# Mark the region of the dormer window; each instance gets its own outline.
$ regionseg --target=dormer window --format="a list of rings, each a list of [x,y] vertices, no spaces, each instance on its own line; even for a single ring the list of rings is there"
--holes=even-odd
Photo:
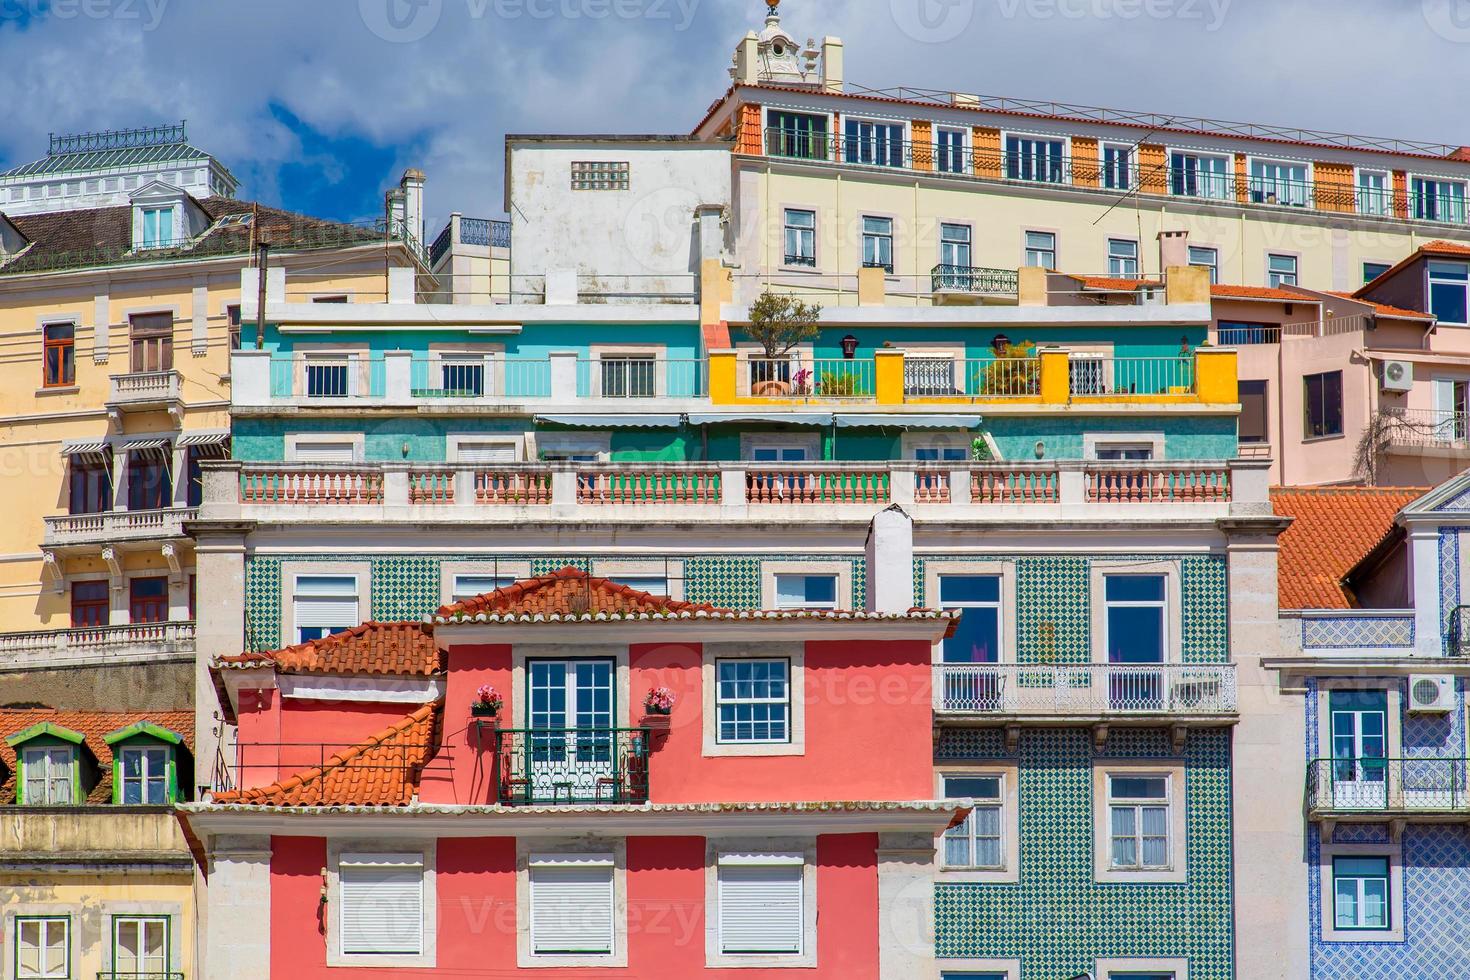
[[[75,750],[72,746],[50,745],[38,745],[23,749],[21,753],[22,783],[22,796],[20,802],[27,805],[48,806],[70,805],[76,802]]]
[[[178,800],[177,747],[182,744],[182,738],[177,733],[145,720],[140,721],[107,735],[104,740],[111,748],[114,757],[113,804],[140,806],[160,806],[172,804]]]
[[[157,248],[172,244],[174,237],[173,229],[174,225],[173,216],[175,210],[171,207],[146,207],[142,209],[142,237],[140,248]]]

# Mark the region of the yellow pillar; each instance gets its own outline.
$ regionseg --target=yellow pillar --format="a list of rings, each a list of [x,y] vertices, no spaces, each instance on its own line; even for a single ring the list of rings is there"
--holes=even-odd
[[[881,306],[886,305],[886,273],[883,268],[859,268],[858,281],[858,300],[860,306]]]
[[[1191,304],[1210,304],[1212,298],[1209,277],[1209,270],[1203,267],[1185,266],[1176,266],[1165,269],[1166,302],[1171,305],[1184,303]]]
[[[1195,353],[1196,391],[1200,402],[1207,404],[1235,404],[1239,402],[1237,352],[1232,349],[1201,347]]]
[[[709,396],[711,404],[724,405],[737,404],[737,355],[735,350],[716,350],[709,352],[708,358],[709,382]]]
[[[701,261],[700,291],[701,324],[705,326],[718,325],[721,321],[721,304],[730,301],[733,293],[731,273],[718,258],[708,258]]]
[[[1037,355],[1040,362],[1040,391],[1042,404],[1068,404],[1070,399],[1069,351],[1062,348],[1048,347],[1040,350]]]
[[[904,351],[892,349],[875,350],[875,389],[876,403],[888,405],[903,404],[905,399],[904,380]]]
[[[1023,267],[1018,270],[1018,306],[1048,306],[1047,287],[1048,270],[1037,267]]]

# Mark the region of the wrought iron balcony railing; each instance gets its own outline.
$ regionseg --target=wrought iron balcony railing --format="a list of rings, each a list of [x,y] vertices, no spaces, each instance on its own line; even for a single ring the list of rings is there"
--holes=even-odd
[[[1458,606],[1450,613],[1448,635],[1446,639],[1445,655],[1453,657],[1470,657],[1470,606]]]
[[[96,974],[97,980],[186,980],[184,973],[175,971],[145,971],[141,972],[119,971],[100,971]]]
[[[933,705],[936,712],[947,714],[1066,717],[1097,717],[1130,715],[1209,716],[1233,714],[1236,710],[1236,667],[1228,664],[1130,664],[941,664],[934,667]]]
[[[1307,768],[1306,803],[1308,812],[1315,815],[1349,815],[1358,814],[1397,815],[1458,813],[1470,815],[1470,788],[1467,784],[1467,760],[1460,758],[1346,758],[1313,760]]]
[[[933,293],[949,292],[982,295],[1016,295],[1019,290],[1019,273],[1015,270],[940,264],[931,270],[931,289]]]
[[[505,805],[605,804],[638,805],[649,800],[649,763],[652,734],[648,729],[580,728],[540,728],[516,730],[494,730],[494,785],[498,803]]]

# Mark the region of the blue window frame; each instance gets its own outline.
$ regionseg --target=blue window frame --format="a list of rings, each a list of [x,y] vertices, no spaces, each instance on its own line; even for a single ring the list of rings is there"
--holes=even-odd
[[[1427,179],[1415,177],[1412,182],[1411,194],[1414,219],[1464,224],[1466,220],[1466,184],[1460,181]]]
[[[999,663],[1001,656],[1001,631],[1002,611],[1000,575],[942,575],[939,581],[940,607],[946,609],[962,609],[963,613],[953,635],[943,640],[943,658],[945,663]]]
[[[1387,930],[1391,928],[1390,875],[1390,863],[1388,857],[1334,857],[1333,862],[1333,883],[1334,925],[1337,930]]]
[[[936,166],[939,172],[948,173],[965,173],[966,169],[964,156],[965,134],[964,130],[940,128],[937,133],[936,142]]]
[[[1132,188],[1132,172],[1131,167],[1132,147],[1124,145],[1106,145],[1103,150],[1102,184],[1105,189],[1126,190]]]
[[[791,742],[791,715],[790,660],[774,659],[719,659],[716,664],[717,683],[716,702],[718,728],[716,741],[723,744],[767,744]]]
[[[845,158],[847,162],[901,168],[904,164],[904,126],[900,124],[886,124],[848,118],[844,123],[845,141]]]
[[[1227,157],[1181,153],[1174,153],[1171,157],[1171,193],[1175,195],[1220,200],[1230,200],[1234,198],[1234,186],[1228,171],[1229,161]]]
[[[1014,136],[1009,136],[1006,143],[1007,179],[1054,183],[1062,183],[1065,179],[1064,141]]]
[[[1470,265],[1458,263],[1429,262],[1428,273],[1430,310],[1441,323],[1461,325],[1470,323]]]
[[[1167,580],[1165,575],[1118,574],[1105,576],[1106,633],[1109,662],[1120,664],[1162,664],[1166,658],[1166,632]]]

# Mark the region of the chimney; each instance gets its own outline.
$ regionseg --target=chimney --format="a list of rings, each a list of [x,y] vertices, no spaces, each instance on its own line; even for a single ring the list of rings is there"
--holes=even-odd
[[[405,197],[402,188],[394,188],[385,193],[385,211],[390,233],[396,235],[401,235],[405,229]]]
[[[906,612],[914,606],[913,569],[913,525],[911,517],[898,505],[892,505],[876,515],[870,525],[865,550],[867,567],[866,588],[866,610],[870,612],[891,613]]]
[[[425,230],[424,225],[424,186],[427,179],[421,170],[411,168],[404,172],[400,185],[404,202],[404,222],[409,235],[423,248]]]
[[[980,104],[980,96],[970,93],[950,92],[950,104],[957,107],[978,107]]]
[[[1159,232],[1157,238],[1159,247],[1160,271],[1176,267],[1188,266],[1188,240],[1189,232],[1185,230],[1165,230]]]
[[[740,42],[736,50],[731,75],[735,84],[753,85],[758,83],[760,66],[759,51],[759,37],[753,32],[747,32]]]
[[[832,36],[824,36],[822,43],[822,86],[825,91],[831,93],[842,93],[844,89],[844,44],[840,38]]]
[[[1470,146],[1463,146],[1449,154],[1449,159],[1459,161],[1470,162]]]

